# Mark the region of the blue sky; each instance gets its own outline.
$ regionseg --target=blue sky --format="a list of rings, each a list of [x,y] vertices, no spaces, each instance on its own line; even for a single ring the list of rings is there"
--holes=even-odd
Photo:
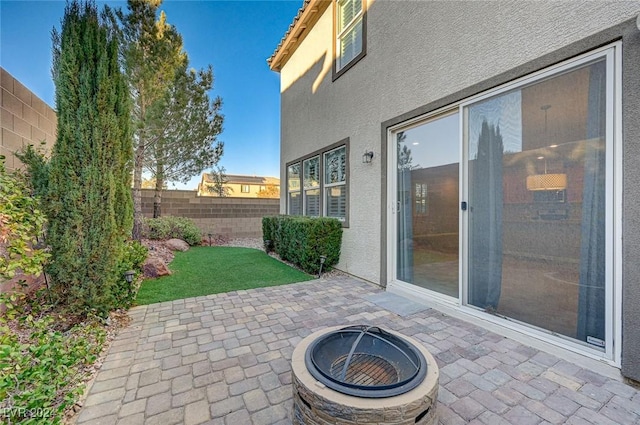
[[[227,174],[243,174],[279,177],[280,98],[279,93],[279,75],[269,69],[266,60],[273,52],[302,4],[302,0],[243,1],[203,0],[197,1],[165,0],[160,8],[166,12],[168,22],[176,27],[183,37],[185,48],[193,68],[203,68],[209,64],[213,65],[215,81],[212,97],[218,95],[223,98],[224,130],[220,138],[225,144],[225,152],[219,164],[226,168]],[[47,103],[54,107],[54,86],[51,80],[51,31],[54,26],[59,29],[66,2],[60,0],[42,1],[26,1],[0,0],[0,65]],[[195,189],[200,177],[196,177],[187,185],[176,184],[176,188]],[[125,1],[108,1],[109,6],[126,8]],[[101,8],[105,2],[97,1]]]

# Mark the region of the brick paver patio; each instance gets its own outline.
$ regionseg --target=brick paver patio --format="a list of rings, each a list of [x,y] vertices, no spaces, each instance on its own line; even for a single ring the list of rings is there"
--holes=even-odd
[[[257,425],[290,424],[292,401],[289,359],[296,344],[312,332],[331,325],[367,323],[389,328],[422,341],[438,361],[441,371],[438,407],[441,424],[617,424],[640,424],[640,392],[620,381],[603,376],[547,353],[531,348],[472,324],[431,309],[402,317],[363,298],[381,290],[375,286],[346,276],[296,284],[228,293],[137,307],[129,311],[134,320],[115,340],[77,418],[77,424],[196,424]]]

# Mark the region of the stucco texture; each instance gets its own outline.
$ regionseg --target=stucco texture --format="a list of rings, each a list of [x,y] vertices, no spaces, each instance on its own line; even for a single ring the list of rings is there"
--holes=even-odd
[[[623,85],[622,89],[623,105],[623,229],[623,268],[622,272],[623,286],[622,301],[623,333],[622,374],[636,381],[640,381],[640,265],[639,259],[640,241],[640,166],[640,98],[640,30],[631,26],[625,32],[623,40]],[[637,23],[640,27],[640,18]]]
[[[333,10],[330,6],[281,70],[281,179],[286,182],[285,164],[320,148],[348,137],[350,141],[349,176],[350,222],[344,233],[342,254],[339,268],[367,280],[384,284],[383,254],[386,226],[380,213],[389,206],[381,204],[386,198],[383,185],[386,168],[384,151],[385,141],[381,139],[381,123],[469,88],[636,16],[640,11],[640,2],[525,2],[519,1],[479,2],[377,1],[368,3],[366,57],[337,79],[332,82],[332,58]],[[362,155],[365,150],[374,150],[373,164],[362,164]],[[283,190],[280,210],[284,212],[286,194]]]

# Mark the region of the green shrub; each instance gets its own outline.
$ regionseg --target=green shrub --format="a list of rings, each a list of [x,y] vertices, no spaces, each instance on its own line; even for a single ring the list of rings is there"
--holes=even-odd
[[[27,172],[30,178],[34,196],[42,199],[47,196],[48,184],[49,163],[43,152],[46,141],[42,141],[40,146],[36,148],[32,145],[28,145],[20,151],[14,154],[26,165]]]
[[[192,246],[201,243],[202,235],[200,230],[191,219],[183,217],[164,216],[156,218],[145,218],[144,222],[143,237],[156,240],[161,240],[175,238],[182,239]]]
[[[332,218],[318,218],[283,216],[263,217],[263,239],[272,241],[273,248],[283,260],[292,262],[306,272],[312,274],[319,273],[321,256],[327,256],[323,269],[328,269],[339,262],[342,236],[342,224],[339,220]]]
[[[3,278],[10,279],[20,272],[27,274],[39,275],[42,271],[42,266],[49,256],[45,250],[36,248],[37,239],[42,233],[46,220],[44,214],[41,210],[39,200],[30,195],[31,189],[25,176],[16,171],[10,173],[5,170],[4,157],[0,155],[0,243],[6,244],[4,252],[0,257],[0,282]]]
[[[276,232],[278,223],[278,216],[267,216],[262,218],[263,240],[264,246],[266,251],[269,252],[273,251],[275,247],[276,236]]]
[[[0,317],[0,412],[4,412],[6,423],[35,424],[58,424],[63,423],[65,411],[77,402],[84,389],[83,382],[87,379],[91,369],[104,344],[106,333],[103,326],[96,320],[87,320],[74,326],[66,325],[70,318],[45,310],[51,307],[41,298],[27,302],[18,295],[0,294],[0,299],[7,307],[5,314]]]

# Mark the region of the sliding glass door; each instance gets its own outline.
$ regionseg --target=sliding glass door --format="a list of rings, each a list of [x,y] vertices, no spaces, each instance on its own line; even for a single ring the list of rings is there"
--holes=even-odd
[[[397,181],[397,273],[398,279],[438,293],[453,297],[458,297],[459,289],[458,278],[459,260],[459,219],[458,215],[459,185],[459,160],[460,154],[459,131],[459,115],[455,113],[436,118],[396,133],[395,138]]]
[[[606,353],[607,358],[613,358],[615,271],[620,260],[615,256],[618,243],[614,233],[620,219],[615,214],[620,202],[615,166],[615,49],[610,47],[452,106],[449,112],[397,126],[390,134],[389,144],[393,185],[389,195],[392,199],[390,224],[393,250],[389,255],[393,269],[392,285],[420,296],[445,298],[461,306],[507,319],[504,323],[564,341],[580,350]]]
[[[605,294],[606,202],[606,118],[607,90],[606,59],[601,59],[471,104],[464,108],[466,143],[468,147],[469,214],[468,301],[470,305],[602,348],[605,344]]]

